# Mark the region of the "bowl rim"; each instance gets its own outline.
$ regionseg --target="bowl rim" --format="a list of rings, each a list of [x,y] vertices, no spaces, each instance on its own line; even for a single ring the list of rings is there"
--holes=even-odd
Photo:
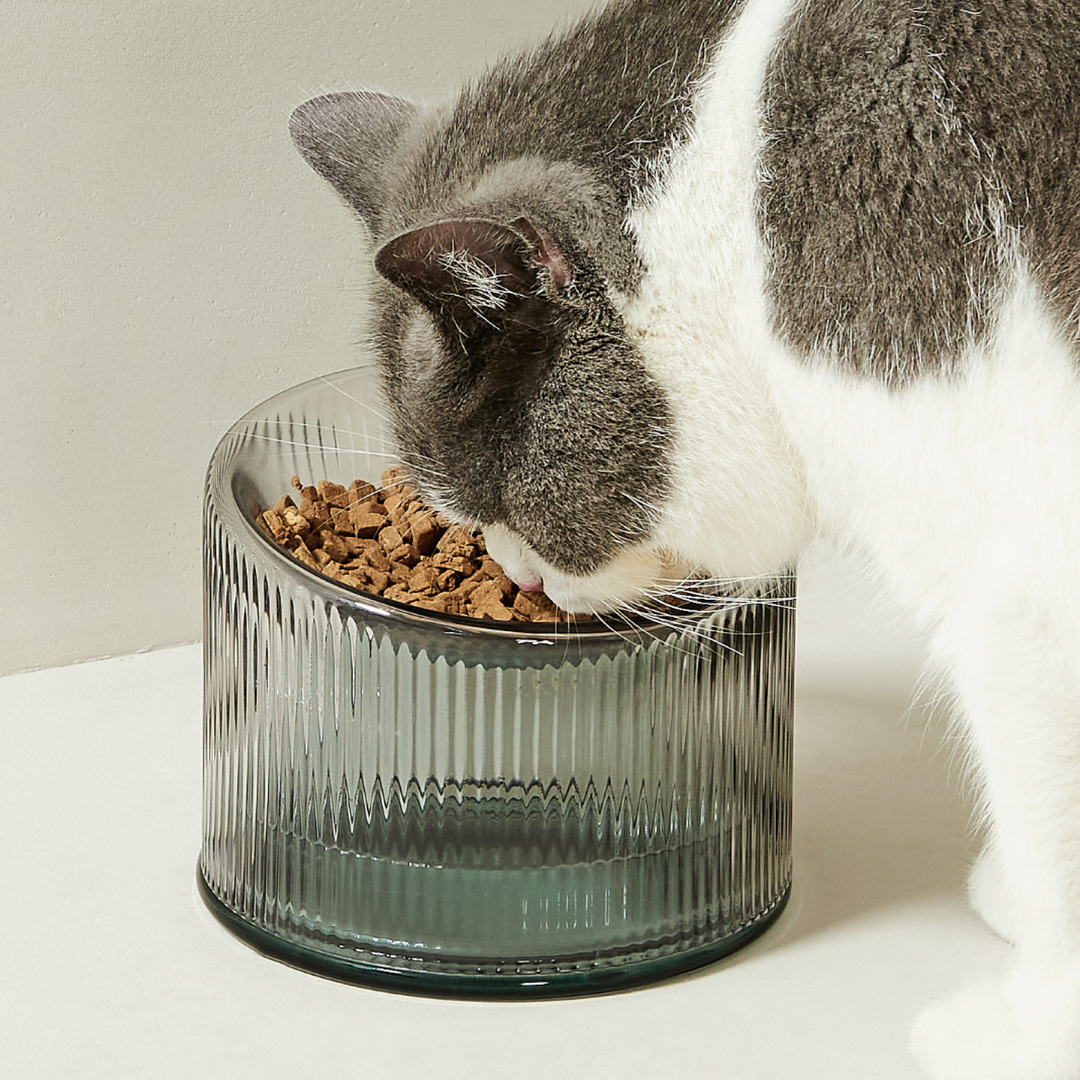
[[[243,507],[236,491],[236,480],[243,466],[234,459],[224,463],[222,490],[258,547],[290,571],[300,570],[311,587],[329,592],[337,602],[382,618],[390,617],[462,637],[480,637],[495,640],[518,640],[520,644],[563,645],[578,639],[593,642],[633,642],[638,636],[684,636],[713,615],[756,604],[784,580],[794,578],[793,570],[780,571],[761,582],[766,587],[751,596],[716,596],[716,602],[703,605],[699,612],[674,617],[670,622],[617,612],[603,613],[616,622],[614,626],[595,616],[569,622],[496,621],[431,611],[362,590],[316,571],[268,537],[255,523],[255,515],[264,508],[253,511]],[[209,473],[232,440],[246,440],[253,435],[255,425],[267,422],[271,408],[286,402],[306,389],[313,390],[370,372],[372,365],[357,366],[300,382],[263,400],[234,421],[218,442],[211,457]]]

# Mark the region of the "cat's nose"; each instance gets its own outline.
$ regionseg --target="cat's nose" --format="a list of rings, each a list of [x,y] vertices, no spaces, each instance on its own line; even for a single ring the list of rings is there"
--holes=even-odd
[[[531,575],[517,575],[510,578],[518,587],[522,592],[536,592],[543,590],[543,581],[539,576]]]

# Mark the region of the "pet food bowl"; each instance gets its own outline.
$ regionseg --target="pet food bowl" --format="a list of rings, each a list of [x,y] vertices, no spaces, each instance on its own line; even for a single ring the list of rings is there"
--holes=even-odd
[[[737,949],[762,931],[783,909],[790,887],[794,579],[780,576],[749,601],[716,600],[673,628],[646,623],[506,624],[435,614],[355,591],[307,568],[260,533],[253,517],[288,492],[295,473],[308,482],[377,479],[390,459],[377,414],[377,380],[357,369],[297,386],[259,406],[231,428],[211,458],[205,496],[205,659],[203,841],[198,876],[204,900],[230,931],[269,956],[321,974],[388,989],[468,997],[544,997],[592,993],[630,986],[703,965]]]

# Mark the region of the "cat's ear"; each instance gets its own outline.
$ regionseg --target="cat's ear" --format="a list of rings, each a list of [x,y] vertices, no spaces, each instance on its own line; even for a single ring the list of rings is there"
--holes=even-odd
[[[416,106],[402,99],[374,92],[345,92],[318,97],[297,108],[290,119],[290,134],[299,151],[313,168],[333,185],[339,193],[377,233],[387,182],[387,165],[397,142],[416,117]]]
[[[481,220],[466,219],[446,221],[418,228],[393,239],[378,251],[375,262],[378,272],[436,309],[465,310],[487,322],[497,318],[536,326],[548,321],[556,297],[571,281],[571,272],[565,256],[547,232],[523,217],[507,225]]]

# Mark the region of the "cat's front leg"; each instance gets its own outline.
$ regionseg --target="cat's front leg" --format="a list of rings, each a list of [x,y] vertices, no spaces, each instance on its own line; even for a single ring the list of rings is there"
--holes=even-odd
[[[1069,633],[1055,640],[1047,629],[1069,622],[1073,616],[1045,608],[1025,626],[1023,617],[970,619],[956,636],[949,660],[974,749],[993,836],[991,848],[975,871],[971,897],[991,923],[1017,943],[1013,966],[1004,977],[975,984],[927,1008],[913,1030],[913,1049],[921,1065],[934,1080],[1080,1080],[1080,676]]]
[[[1020,940],[1023,928],[1023,917],[1021,909],[1010,885],[996,842],[991,838],[985,845],[969,875],[967,890],[970,905],[991,929],[1006,941],[1015,944]]]

